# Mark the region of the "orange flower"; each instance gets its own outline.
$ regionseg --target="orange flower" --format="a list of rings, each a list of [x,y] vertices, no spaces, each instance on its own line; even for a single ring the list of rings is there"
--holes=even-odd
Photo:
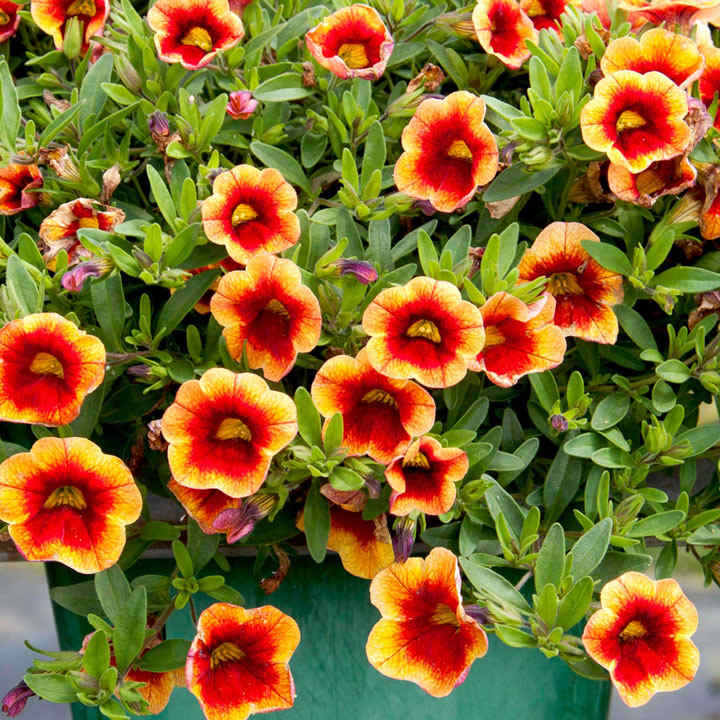
[[[43,178],[37,165],[31,164],[12,163],[0,169],[0,215],[13,215],[35,206],[39,203],[40,194],[32,191],[43,185]]]
[[[313,401],[320,413],[328,419],[337,412],[342,413],[344,424],[343,445],[351,455],[367,454],[377,462],[387,463],[407,449],[413,436],[424,434],[429,431],[435,421],[435,404],[431,396],[421,387],[412,381],[391,379],[375,371],[368,362],[366,350],[362,349],[355,358],[345,355],[335,356],[326,361],[318,371],[312,385],[311,392]]]
[[[528,282],[540,276],[548,276],[547,291],[554,296],[556,304],[553,321],[566,335],[606,344],[615,344],[618,332],[618,321],[611,307],[621,302],[623,297],[623,281],[622,276],[604,268],[591,257],[581,244],[583,240],[599,241],[598,237],[585,226],[579,223],[555,222],[544,229],[523,256],[518,267],[520,279]]]
[[[228,257],[221,261],[200,267],[188,269],[187,272],[191,275],[197,275],[212,269],[221,268],[227,271],[231,271],[245,268],[244,266]],[[220,282],[220,278],[217,278],[196,304],[193,309],[200,314],[210,314],[210,301]],[[176,288],[171,288],[169,293],[174,294]]]
[[[619,0],[618,7],[626,11],[629,20],[636,29],[647,23],[654,25],[664,24],[671,28],[677,25],[684,31],[688,31],[699,21],[706,21],[717,25],[720,20],[720,4],[715,0],[688,0],[684,1],[672,0]]]
[[[230,496],[216,489],[197,489],[187,488],[171,478],[167,485],[169,489],[181,504],[185,510],[198,524],[204,533],[213,534],[223,532],[213,526],[214,521],[222,511],[238,506],[238,499]]]
[[[532,21],[537,30],[551,29],[559,33],[561,15],[565,12],[567,5],[576,5],[576,0],[520,0],[520,6],[525,13]]]
[[[482,316],[475,306],[463,300],[457,287],[448,282],[424,277],[416,277],[403,286],[391,287],[381,292],[369,305],[363,314],[363,328],[370,338],[366,348],[368,361],[376,371],[394,379],[415,379],[428,387],[443,388],[457,384],[466,376],[468,362],[482,349],[484,341]]]
[[[645,170],[637,174],[630,173],[624,166],[611,164],[608,170],[608,182],[610,189],[619,199],[646,207],[651,207],[659,197],[669,194],[677,194],[694,185],[697,175],[697,171],[684,155],[672,159],[653,163]]]
[[[472,15],[473,25],[478,41],[485,51],[501,60],[508,68],[519,69],[530,56],[530,52],[526,45],[526,39],[536,43],[538,39],[538,34],[533,22],[524,11],[516,0],[478,0]]]
[[[488,645],[485,632],[463,609],[461,595],[461,582],[457,559],[449,550],[437,546],[425,559],[413,557],[402,563],[396,563],[381,572],[373,579],[370,589],[371,601],[383,615],[370,632],[366,648],[368,660],[378,671],[389,677],[414,682],[433,697],[444,697],[464,681],[474,660],[485,655]]]
[[[171,473],[177,483],[193,489],[217,489],[232,497],[245,497],[257,491],[264,481],[273,456],[288,444],[297,434],[297,419],[295,403],[283,393],[270,390],[263,378],[251,373],[236,374],[223,368],[214,368],[205,372],[199,380],[189,380],[181,385],[173,403],[166,411],[162,419],[162,432],[169,444],[168,457]]]
[[[594,13],[598,18],[604,28],[609,30],[611,26],[611,21],[606,0],[581,0],[581,6],[583,13],[590,14]]]
[[[105,372],[105,348],[99,339],[80,330],[73,323],[54,313],[37,313],[12,321],[0,329],[0,419],[7,421],[51,425],[64,425],[76,419],[86,396],[102,384]]]
[[[63,249],[67,252],[71,264],[78,260],[91,255],[81,244],[77,235],[78,229],[89,228],[112,232],[116,226],[125,219],[125,213],[121,209],[101,204],[91,199],[81,198],[61,205],[43,220],[38,231],[38,235],[47,248],[44,254],[45,263],[51,266],[57,254]]]
[[[531,305],[527,305],[514,296],[504,292],[499,292],[490,297],[480,309],[485,327],[485,344],[470,366],[471,370],[484,371],[492,382],[502,387],[510,387],[525,375],[553,368],[562,363],[566,347],[566,342],[561,329],[554,324],[556,302],[553,296],[547,293]]]
[[[92,36],[101,35],[110,10],[110,3],[106,0],[31,0],[30,7],[32,17],[37,26],[52,37],[57,50],[62,50],[68,22],[75,18],[80,24],[82,31],[82,43],[81,52],[86,53]]]
[[[244,28],[240,17],[231,11],[227,0],[157,0],[147,13],[147,21],[150,27],[155,33],[154,39],[159,59],[169,63],[181,63],[184,68],[191,70],[202,68],[212,61],[218,53],[229,49],[238,44],[244,35]]]
[[[393,39],[377,11],[365,4],[354,4],[334,12],[306,34],[305,38],[308,49],[315,60],[323,67],[342,79],[357,77],[375,81],[383,74],[394,47]]]
[[[156,715],[164,711],[176,686],[176,680],[180,678],[180,674],[172,671],[166,672],[151,672],[132,667],[127,673],[126,680],[144,684],[137,689],[141,696],[148,702],[147,713],[151,715]]]
[[[119,458],[103,454],[99,447],[87,439],[46,437],[37,441],[29,452],[15,454],[0,464],[0,520],[9,523],[9,533],[23,556],[30,561],[58,561],[81,573],[96,573],[114,565],[121,555],[125,542],[125,526],[138,520],[142,506],[142,498],[130,471]]]
[[[635,174],[644,170],[653,162],[668,159],[684,153],[691,140],[691,131],[683,119],[688,111],[687,95],[668,77],[657,71],[648,72],[642,75],[632,70],[621,70],[601,80],[595,88],[593,99],[583,108],[581,115],[581,128],[584,141],[592,149],[606,153],[611,162],[622,165]]]
[[[598,663],[607,669],[622,700],[630,707],[644,706],[655,693],[677,690],[693,680],[699,664],[699,652],[690,639],[698,627],[697,611],[674,579],[666,579],[654,582],[641,573],[628,572],[604,586],[601,592],[602,609],[594,613],[586,625],[582,639],[588,654]]]
[[[693,40],[687,37],[662,28],[653,28],[644,33],[639,40],[628,36],[615,39],[611,41],[601,61],[601,68],[606,77],[620,70],[630,70],[642,74],[654,71],[661,72],[680,87],[687,87],[699,77],[703,69],[704,61],[702,54]]]
[[[0,42],[4,42],[13,36],[17,30],[20,22],[20,18],[18,11],[21,6],[11,0],[0,0]]]
[[[197,626],[197,634],[191,646],[186,662],[186,681],[188,690],[197,698],[208,720],[245,720],[250,714],[290,708],[294,705],[295,687],[288,663],[300,640],[300,631],[296,622],[289,616],[272,606],[248,609],[226,603],[215,603],[200,614]]]
[[[404,151],[395,165],[394,178],[398,190],[416,199],[429,200],[436,210],[450,212],[465,206],[474,195],[478,186],[486,185],[495,177],[498,167],[498,150],[496,140],[484,122],[485,104],[481,98],[464,91],[457,91],[442,99],[428,98],[421,103],[402,133],[401,142]]]
[[[290,260],[277,258],[263,251],[249,259],[246,270],[228,273],[221,280],[211,302],[211,311],[215,319],[225,328],[223,332],[231,356],[236,359],[242,358],[244,347],[250,369],[262,368],[266,378],[272,381],[280,381],[294,366],[298,352],[310,352],[318,343],[322,329],[322,317],[319,302],[310,289],[303,285],[300,269]]]
[[[364,520],[361,512],[350,511],[334,505],[330,510],[330,518],[331,522],[327,548],[338,553],[344,569],[349,573],[359,578],[372,579],[379,572],[393,563],[395,559],[393,548],[384,514],[373,520]],[[298,528],[304,532],[304,513],[300,514],[297,524]]]
[[[202,205],[203,228],[209,240],[217,244],[225,245],[230,256],[239,263],[246,264],[252,255],[263,249],[271,253],[278,253],[294,245],[300,237],[299,220],[293,211],[297,206],[297,196],[294,189],[276,169],[259,170],[249,165],[240,165],[217,176],[213,185],[213,193]]]
[[[469,465],[466,453],[459,448],[442,446],[439,441],[429,436],[425,436],[414,441],[404,456],[395,458],[385,470],[385,476],[393,491],[390,497],[390,513],[400,516],[406,515],[415,510],[433,515],[438,515],[448,512],[455,502],[456,492],[455,483],[459,481],[466,475]]]
[[[700,49],[705,61],[705,66],[699,81],[699,86],[700,98],[708,109],[719,92],[720,94],[720,49],[710,45],[703,45]],[[714,127],[720,130],[720,113],[716,112],[716,116],[714,122]]]

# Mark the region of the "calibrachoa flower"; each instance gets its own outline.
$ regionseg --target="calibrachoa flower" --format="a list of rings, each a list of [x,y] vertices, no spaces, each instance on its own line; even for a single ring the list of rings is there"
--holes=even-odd
[[[690,639],[697,628],[698,618],[696,610],[674,579],[665,579],[655,582],[641,573],[627,572],[615,580],[606,584],[600,593],[602,609],[594,613],[586,625],[582,639],[588,654],[610,672],[611,678],[623,701],[631,707],[643,706],[657,692],[678,690],[693,680],[699,664],[699,652]]]
[[[465,476],[469,467],[468,457],[464,451],[455,447],[443,447],[439,441],[429,436],[425,436],[414,441],[403,456],[395,458],[385,470],[385,476],[388,483],[393,490],[390,497],[390,513],[400,516],[406,515],[415,510],[433,515],[438,515],[448,512],[455,502],[456,492],[455,484]]]
[[[162,419],[162,432],[169,444],[168,459],[173,478],[180,484],[193,489],[217,489],[233,497],[245,497],[257,491],[265,479],[273,456],[290,442],[297,434],[297,417],[295,404],[286,394],[270,390],[263,378],[251,373],[236,374],[223,368],[213,368],[205,372],[199,380],[189,380],[181,385],[172,404],[165,412]]]
[[[538,34],[532,20],[515,0],[478,0],[473,11],[472,18],[477,40],[486,52],[497,57],[509,68],[518,70],[531,55],[525,41],[537,42]]]
[[[368,661],[380,672],[388,677],[414,682],[433,697],[444,697],[464,681],[474,660],[485,655],[488,645],[485,631],[463,610],[461,594],[461,579],[456,557],[446,548],[434,548],[425,559],[412,557],[404,563],[396,563],[379,573],[370,584],[370,599],[383,616],[371,630],[366,647]]]
[[[157,0],[147,13],[147,22],[155,34],[154,39],[159,58],[168,63],[180,62],[184,68],[191,70],[202,68],[212,61],[218,53],[229,49],[238,44],[245,34],[243,24],[239,16],[231,11],[227,0]]]
[[[191,646],[186,662],[186,682],[188,690],[197,698],[208,720],[245,720],[250,714],[290,708],[294,705],[295,687],[288,663],[300,640],[300,631],[294,619],[272,606],[247,609],[226,603],[215,603],[200,614],[197,625],[197,634]]]
[[[248,119],[258,107],[258,101],[254,99],[250,91],[242,90],[238,90],[230,93],[228,102],[226,106],[226,112],[232,117],[236,119]]]
[[[205,534],[219,533],[223,531],[214,527],[214,522],[218,515],[225,510],[238,506],[238,499],[230,496],[217,489],[196,489],[185,487],[172,478],[167,482],[167,487],[182,505],[185,510],[198,524]]]
[[[683,154],[691,141],[691,131],[683,119],[688,111],[687,95],[668,77],[657,71],[642,74],[629,70],[621,70],[603,79],[596,85],[593,97],[583,109],[581,115],[581,127],[583,139],[590,148],[607,153],[610,162],[622,165],[635,174],[644,170],[653,162],[668,159]]]
[[[268,380],[279,381],[291,370],[295,363],[298,352],[310,352],[318,343],[322,328],[322,315],[318,300],[309,288],[302,284],[302,275],[297,265],[290,260],[279,258],[262,251],[250,258],[245,270],[228,273],[221,279],[210,304],[212,315],[224,328],[223,332],[230,355],[239,360],[245,351],[249,367],[253,369],[261,368]]]
[[[99,339],[82,331],[70,321],[55,313],[37,313],[12,321],[0,329],[0,419],[11,422],[38,423],[48,425],[64,425],[76,419],[86,396],[102,384],[105,373],[105,348]]]
[[[419,200],[429,200],[438,211],[451,212],[466,205],[479,187],[488,184],[498,172],[498,150],[496,140],[485,123],[485,103],[481,98],[466,91],[457,91],[442,99],[428,98],[423,101],[403,131],[401,139],[403,151],[394,168],[394,180],[399,191]]]
[[[499,292],[490,297],[480,309],[485,327],[485,345],[470,364],[470,370],[483,371],[493,383],[503,387],[510,387],[525,375],[554,368],[562,362],[566,348],[566,342],[561,329],[554,324],[556,302],[553,296],[547,293],[534,303],[527,305],[516,297],[504,292]]]
[[[473,304],[463,300],[458,288],[450,282],[420,276],[412,279],[406,285],[384,289],[368,306],[363,315],[363,329],[370,337],[366,350],[368,361],[376,371],[395,379],[414,379],[429,387],[442,388],[457,384],[465,377],[469,360],[482,350],[484,339],[482,314]]]
[[[103,454],[99,447],[87,439],[46,437],[37,441],[28,452],[13,455],[0,464],[0,520],[8,523],[10,536],[26,559],[33,561],[59,561],[80,573],[96,573],[114,565],[121,555],[125,542],[125,526],[138,520],[142,506],[142,498],[130,471],[118,457]]]
[[[567,0],[520,0],[520,5],[522,9],[532,21],[535,27],[538,31],[544,29],[551,29],[559,32],[561,15],[565,12],[567,5],[575,5],[576,1],[567,2]]]
[[[156,715],[164,711],[176,686],[184,686],[184,679],[182,671],[151,672],[134,667],[127,672],[126,680],[144,684],[137,689],[141,696],[148,702],[147,713]]]
[[[703,70],[704,62],[703,56],[694,41],[688,37],[662,28],[653,28],[644,33],[639,40],[629,36],[617,38],[610,42],[601,60],[601,69],[605,75],[610,75],[620,70],[631,70],[642,74],[653,71],[661,72],[681,87],[688,86],[698,78]]]
[[[2,699],[2,703],[0,707],[3,713],[10,717],[16,717],[24,710],[28,700],[35,696],[35,693],[28,687],[24,681],[21,681],[7,693]]]
[[[110,3],[106,0],[31,0],[30,7],[33,20],[38,27],[53,38],[56,49],[63,50],[67,23],[75,17],[80,24],[82,32],[82,53],[86,52],[92,37],[101,34],[110,11]]]
[[[0,0],[0,42],[4,42],[13,36],[17,30],[20,22],[20,17],[17,11],[22,7],[11,0]]]
[[[391,539],[384,514],[372,520],[364,520],[361,512],[350,511],[338,506],[332,506],[330,510],[330,529],[327,548],[338,553],[344,569],[352,575],[371,580],[379,572],[393,563],[395,558]],[[302,513],[298,519],[298,528],[305,532],[304,516]]]
[[[593,259],[582,246],[582,240],[599,241],[598,237],[587,227],[579,223],[555,222],[544,229],[523,256],[518,267],[520,280],[529,281],[541,276],[548,277],[547,290],[555,298],[556,306],[553,321],[566,335],[606,344],[615,344],[618,332],[618,321],[611,307],[623,300],[623,277],[603,267]]]
[[[77,235],[78,230],[85,228],[98,229],[111,233],[116,226],[125,219],[125,213],[121,209],[101,204],[89,198],[81,198],[63,204],[50,213],[41,223],[38,234],[47,249],[43,255],[47,264],[52,265],[54,259],[60,250],[66,250],[71,264],[91,254],[81,244]]]
[[[717,25],[720,20],[720,4],[715,0],[619,0],[618,7],[625,11],[634,28],[642,27],[646,23],[657,25],[665,24],[669,29],[679,25],[683,31],[687,31],[699,21],[707,21]]]
[[[619,199],[646,207],[651,207],[659,197],[669,194],[677,194],[694,185],[697,177],[697,170],[684,155],[672,159],[653,163],[645,170],[637,174],[633,174],[624,167],[620,165],[611,164],[608,170],[608,182],[610,189]]]
[[[362,349],[355,358],[345,355],[335,356],[326,361],[317,372],[311,388],[312,399],[320,413],[328,419],[337,412],[342,413],[344,424],[343,445],[351,455],[367,454],[378,462],[387,463],[407,449],[413,436],[421,435],[429,431],[435,421],[435,404],[429,393],[413,381],[392,379],[375,371],[368,362],[366,350]]]
[[[0,215],[13,215],[38,205],[40,198],[40,193],[32,192],[43,185],[43,179],[38,166],[34,164],[13,163],[0,168]]]
[[[698,85],[700,97],[706,107],[710,107],[715,97],[720,91],[720,49],[710,45],[705,45],[700,48],[705,61],[705,66],[700,77]],[[720,113],[716,112],[714,123],[715,129],[720,129]]]
[[[337,11],[326,18],[306,34],[305,38],[308,49],[313,57],[320,65],[342,79],[357,77],[375,81],[383,74],[394,47],[393,39],[377,11],[366,4],[354,4]]]
[[[276,169],[259,170],[251,165],[240,165],[217,176],[213,184],[213,194],[203,202],[202,209],[203,228],[210,241],[225,246],[230,256],[236,261],[244,264],[260,249],[272,253],[279,253],[295,244],[300,236],[299,220],[293,211],[297,206],[297,193]]]

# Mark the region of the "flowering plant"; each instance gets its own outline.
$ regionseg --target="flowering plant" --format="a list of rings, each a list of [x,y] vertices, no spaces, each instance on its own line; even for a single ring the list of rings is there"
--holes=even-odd
[[[0,0],[1,61],[0,285],[0,516],[5,536],[27,560],[60,562],[93,578],[53,590],[55,602],[86,617],[93,630],[79,647],[38,659],[2,703],[5,714],[16,716],[33,695],[52,702],[81,702],[114,719],[162,711],[176,686],[186,684],[210,720],[291,707],[296,697],[289,662],[302,637],[296,620],[271,605],[249,609],[227,578],[229,545],[258,547],[257,573],[271,594],[305,550],[319,563],[334,550],[348,573],[370,580],[369,599],[381,615],[367,641],[367,659],[382,675],[414,682],[433,697],[449,695],[488,648],[488,634],[513,647],[534,648],[592,679],[610,679],[632,707],[691,682],[698,666],[696,611],[672,576],[680,552],[691,555],[708,583],[720,583],[719,368],[720,218],[717,93],[720,89],[720,3],[715,0],[569,0],[478,0],[474,6],[430,0],[382,0],[336,8],[306,1],[131,0]],[[136,576],[132,568],[151,547],[172,548],[168,574]],[[194,639],[166,638],[167,619],[188,605],[197,628]],[[159,496],[174,501],[171,516],[157,514]],[[199,593],[215,601],[200,614],[194,610]]]

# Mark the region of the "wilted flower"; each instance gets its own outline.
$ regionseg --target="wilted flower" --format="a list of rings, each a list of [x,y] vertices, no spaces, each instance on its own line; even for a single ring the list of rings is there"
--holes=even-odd
[[[214,530],[226,533],[227,543],[232,544],[237,542],[251,533],[258,522],[271,512],[276,503],[275,497],[271,495],[256,495],[242,501],[239,507],[232,507],[219,512],[212,524]]]
[[[258,101],[254,99],[251,92],[246,90],[239,90],[230,93],[228,102],[226,106],[226,110],[227,114],[236,119],[247,119],[252,115],[259,105]]]
[[[47,163],[59,177],[70,182],[78,183],[82,180],[80,174],[68,151],[68,146],[62,146],[60,147],[42,149],[38,152],[38,156],[41,162]]]
[[[341,276],[351,275],[361,283],[367,285],[374,282],[378,279],[378,273],[374,265],[370,262],[351,259],[340,258],[332,264],[338,268]]]
[[[632,173],[622,165],[611,164],[608,170],[608,181],[610,189],[619,199],[645,207],[651,207],[657,199],[668,194],[677,194],[694,185],[697,175],[697,171],[684,155],[679,157],[653,163],[648,168],[637,174]]]
[[[35,206],[40,202],[40,194],[33,191],[43,185],[43,179],[39,169],[36,164],[13,163],[4,167],[0,167],[0,215],[13,215]]]
[[[431,63],[426,63],[418,74],[408,83],[407,92],[411,93],[418,89],[422,89],[429,93],[434,93],[440,88],[446,77],[441,68]]]
[[[95,259],[79,263],[63,274],[61,281],[62,287],[71,292],[79,292],[83,289],[85,281],[91,278],[98,278],[102,277],[111,271],[114,266],[113,262],[107,258],[95,258]]]
[[[24,681],[21,681],[6,694],[3,698],[1,708],[3,713],[9,717],[16,717],[23,711],[29,699],[35,696],[35,693],[28,687]]]

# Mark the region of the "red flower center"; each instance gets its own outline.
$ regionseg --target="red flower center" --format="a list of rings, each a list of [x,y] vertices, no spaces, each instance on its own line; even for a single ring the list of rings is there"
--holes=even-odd
[[[61,379],[64,379],[64,369],[62,364],[54,355],[44,352],[38,352],[35,356],[30,366],[30,371],[35,374],[40,375],[53,375]]]
[[[368,67],[370,65],[365,46],[359,43],[343,43],[338,49],[337,54],[345,63],[350,69],[359,69]]]
[[[556,297],[564,295],[582,295],[584,292],[575,274],[566,272],[552,274],[548,282],[548,289],[551,294]],[[487,335],[486,337],[486,345],[487,343]]]
[[[421,318],[412,323],[407,329],[405,333],[407,337],[414,338],[422,338],[430,341],[436,344],[440,344],[442,340],[438,327],[433,321],[425,318]]]
[[[70,17],[82,15],[93,18],[96,13],[96,5],[94,0],[74,0],[68,7],[65,14]]]
[[[647,634],[647,630],[641,621],[637,620],[632,620],[622,630],[619,635],[622,642],[633,642],[643,637]]]
[[[213,46],[212,38],[208,30],[200,26],[192,26],[182,37],[180,42],[184,45],[197,47],[207,52],[211,51]]]
[[[214,649],[211,654],[211,661],[210,659],[211,668],[214,669],[221,664],[225,662],[231,662],[240,660],[245,657],[245,653],[235,643],[229,642],[224,642]]]
[[[252,433],[248,425],[242,419],[236,418],[225,418],[218,427],[215,434],[215,438],[221,440],[234,440],[239,439],[249,443],[252,439]]]
[[[64,506],[79,510],[84,510],[88,507],[81,489],[74,486],[61,486],[52,491],[46,500],[43,506],[46,510]]]
[[[234,228],[246,222],[252,221],[258,217],[258,214],[253,207],[245,203],[239,203],[235,208],[232,214],[231,221]]]
[[[398,407],[395,398],[388,392],[379,388],[369,390],[362,398],[361,401],[364,404],[377,404],[389,406],[394,408]]]

